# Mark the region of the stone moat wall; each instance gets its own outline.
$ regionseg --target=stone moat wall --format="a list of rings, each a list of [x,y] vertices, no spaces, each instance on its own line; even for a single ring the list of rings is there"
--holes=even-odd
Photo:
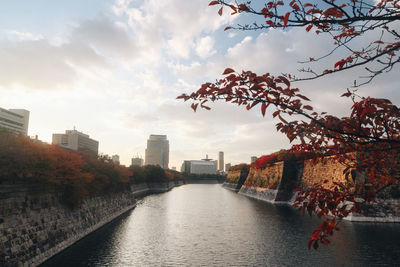
[[[56,191],[44,193],[36,187],[27,184],[9,185],[2,184],[0,188],[0,266],[36,266],[53,256],[82,238],[128,211],[136,207],[136,198],[149,194],[165,192],[176,186],[184,183],[183,181],[154,184],[140,184],[131,186],[131,190],[85,199],[78,208],[69,208],[63,204],[62,195]]]
[[[239,187],[238,193],[253,198],[273,203],[285,203],[292,204],[296,198],[293,189],[300,186],[308,187],[316,183],[322,183],[326,178],[329,182],[324,185],[329,187],[333,182],[350,183],[354,183],[350,174],[347,178],[343,172],[346,166],[336,161],[332,158],[327,157],[325,160],[315,163],[311,160],[307,160],[303,162],[278,162],[259,171],[252,166],[243,187],[233,183],[225,183],[224,187],[230,189]],[[378,198],[376,202],[368,203],[364,203],[362,214],[354,214],[346,218],[347,220],[356,221],[396,222],[400,222],[400,199]]]

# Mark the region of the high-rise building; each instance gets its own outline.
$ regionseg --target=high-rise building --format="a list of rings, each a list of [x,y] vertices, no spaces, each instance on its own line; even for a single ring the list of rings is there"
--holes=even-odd
[[[231,167],[231,163],[226,163],[225,166],[225,171],[228,172],[229,171]]]
[[[65,134],[53,134],[52,137],[52,144],[55,144],[61,146],[62,148],[74,150],[78,151],[79,150],[87,150],[92,152],[96,154],[97,155],[98,154],[98,150],[99,142],[88,137],[90,136],[74,129],[72,130],[67,130],[66,129]]]
[[[220,151],[218,157],[218,171],[223,172],[224,170],[224,152]]]
[[[145,165],[158,165],[164,169],[168,169],[169,159],[169,142],[166,135],[150,135],[149,139],[147,141],[147,147],[145,151]]]
[[[254,163],[257,159],[257,157],[256,156],[252,156],[251,159],[251,163]]]
[[[30,113],[28,110],[22,109],[11,109],[7,110],[7,109],[0,108],[0,127],[5,128],[11,131],[21,133],[26,136],[28,132],[29,118]]]
[[[131,165],[134,166],[141,166],[139,167],[143,166],[143,164],[144,160],[141,158],[137,156],[137,157],[132,158],[131,161]]]
[[[115,154],[117,155],[112,155],[112,157],[111,157],[114,164],[118,164],[119,166],[120,162],[119,155]]]

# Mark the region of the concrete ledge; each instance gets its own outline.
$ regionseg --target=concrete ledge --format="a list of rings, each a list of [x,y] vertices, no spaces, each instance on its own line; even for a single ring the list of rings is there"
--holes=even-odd
[[[252,187],[242,186],[238,193],[242,195],[263,201],[265,201],[271,203],[281,203],[275,201],[278,190],[269,189],[257,187]],[[284,203],[286,202],[281,202]]]
[[[237,184],[233,183],[228,183],[226,182],[222,184],[223,187],[229,190],[236,192],[240,191],[238,190],[237,189]]]
[[[344,218],[344,220],[355,222],[368,222],[387,223],[400,223],[400,217],[369,217],[365,216],[349,215],[349,216]]]

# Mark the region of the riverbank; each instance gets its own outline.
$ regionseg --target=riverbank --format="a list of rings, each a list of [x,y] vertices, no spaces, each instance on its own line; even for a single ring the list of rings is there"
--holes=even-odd
[[[362,213],[352,214],[342,219],[354,222],[371,222],[394,223],[400,223],[400,199],[376,199],[376,202],[364,203]],[[293,205],[296,197],[294,193],[290,194],[285,200],[280,200],[278,197],[279,193],[279,189],[271,189],[249,186],[238,186],[237,184],[225,182],[222,186],[226,189],[236,192],[240,195],[266,202],[274,204],[280,204]]]
[[[400,224],[382,225],[383,224],[341,222],[340,229],[331,239],[331,244],[316,251],[307,249],[307,242],[314,228],[320,224],[316,216],[302,216],[300,212],[286,205],[275,205],[253,200],[226,190],[218,184],[188,184],[163,194],[149,196],[143,201],[139,201],[137,207],[126,215],[102,228],[45,263],[43,267],[133,266],[394,266],[398,261],[398,252],[400,248]]]
[[[77,208],[70,209],[62,202],[62,194],[55,191],[44,193],[33,185],[25,184],[10,185],[2,187],[1,193],[0,218],[0,231],[3,235],[0,239],[0,266],[37,266],[83,238],[129,211],[135,208],[137,199],[150,194],[167,192],[176,186],[182,185],[184,181],[171,181],[164,183],[134,184],[130,190],[85,199]]]

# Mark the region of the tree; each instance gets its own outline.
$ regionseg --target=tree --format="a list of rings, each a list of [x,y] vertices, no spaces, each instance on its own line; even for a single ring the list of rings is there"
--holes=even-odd
[[[316,70],[309,66],[299,70],[309,75],[299,77],[287,74],[291,81],[308,80],[315,79],[333,73],[350,69],[361,66],[365,68],[366,76],[361,77],[361,82],[354,81],[355,87],[368,83],[379,74],[392,70],[395,64],[400,62],[398,52],[400,48],[400,32],[398,32],[400,16],[400,1],[392,0],[369,1],[365,0],[334,0],[312,1],[297,0],[287,1],[265,1],[264,5],[258,9],[249,1],[233,4],[221,0],[212,2],[208,5],[221,5],[218,13],[222,15],[224,5],[233,10],[232,14],[241,13],[250,15],[259,20],[249,24],[225,27],[225,30],[233,29],[244,30],[263,30],[273,28],[304,28],[308,32],[313,32],[317,35],[322,34],[328,34],[333,39],[334,45],[330,51],[323,55],[313,56],[302,62],[311,64],[330,57],[335,58],[331,68],[322,70]],[[338,53],[343,53],[346,55],[338,59],[333,56]]]
[[[398,183],[400,170],[400,110],[388,100],[357,96],[354,91],[347,90],[342,96],[351,98],[353,102],[350,115],[342,118],[314,111],[307,97],[301,94],[299,89],[292,86],[293,82],[306,79],[312,79],[364,65],[370,74],[365,84],[384,71],[390,71],[399,60],[397,53],[400,48],[399,36],[393,24],[400,20],[400,1],[380,1],[374,4],[364,1],[351,0],[345,1],[323,0],[315,4],[293,0],[288,5],[281,1],[270,1],[259,11],[252,7],[251,2],[231,4],[224,1],[212,1],[209,5],[222,5],[218,12],[221,16],[224,6],[228,6],[235,13],[244,13],[262,17],[267,20],[261,24],[229,26],[224,29],[257,30],[277,28],[304,27],[307,32],[314,28],[316,34],[324,33],[330,34],[335,41],[335,48],[327,54],[316,59],[311,58],[308,62],[314,62],[326,57],[333,57],[336,50],[343,49],[351,54],[334,63],[333,69],[320,72],[309,69],[300,70],[312,74],[309,78],[298,78],[294,75],[288,74],[275,77],[269,73],[258,75],[250,71],[237,72],[227,67],[223,73],[225,77],[213,83],[205,83],[196,91],[188,95],[183,93],[178,99],[193,100],[191,107],[195,112],[199,105],[208,110],[207,102],[224,101],[244,106],[249,110],[259,105],[264,117],[268,108],[273,108],[273,117],[279,119],[276,129],[286,135],[291,142],[297,142],[290,150],[305,152],[317,158],[322,158],[327,155],[333,155],[337,161],[347,165],[345,175],[356,174],[366,180],[360,191],[349,185],[337,183],[328,186],[327,180],[308,188],[299,188],[295,206],[304,212],[313,213],[324,220],[314,232],[309,241],[309,247],[317,248],[319,243],[328,244],[328,239],[342,219],[352,212],[360,211],[362,199],[366,201],[372,200],[378,192],[390,185]],[[363,46],[361,41],[365,40],[365,35],[370,32],[376,33],[377,29],[383,30],[378,40],[367,41],[367,45]],[[349,46],[358,39],[362,48],[354,49]],[[288,118],[299,114],[304,120],[289,120]],[[372,70],[368,66],[377,62],[380,68]],[[355,82],[355,86],[362,85]]]

